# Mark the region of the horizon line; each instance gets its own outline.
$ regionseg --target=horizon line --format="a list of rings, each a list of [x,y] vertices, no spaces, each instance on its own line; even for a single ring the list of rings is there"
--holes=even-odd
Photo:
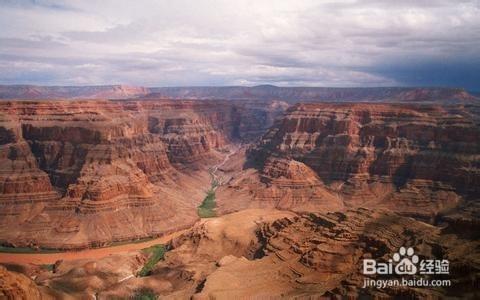
[[[245,88],[264,87],[287,88],[320,88],[343,89],[367,89],[390,88],[422,88],[433,89],[437,88],[446,89],[462,89],[468,91],[480,91],[480,87],[471,89],[465,87],[459,86],[437,85],[400,85],[378,86],[320,86],[322,85],[314,86],[309,86],[295,85],[289,86],[269,84],[245,85],[199,85],[157,86],[139,85],[124,83],[102,84],[69,85],[58,85],[56,84],[50,85],[22,83],[8,84],[0,83],[0,87],[4,87],[8,86],[13,87],[17,86],[48,87],[98,87],[110,87],[121,86],[139,88],[208,88],[212,87],[227,88]]]

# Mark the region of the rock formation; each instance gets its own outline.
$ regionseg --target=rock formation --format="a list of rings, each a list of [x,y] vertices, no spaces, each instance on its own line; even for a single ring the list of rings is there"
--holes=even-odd
[[[282,208],[282,203],[294,203],[300,197],[303,203],[322,202],[339,208],[337,195],[346,206],[372,206],[389,208],[407,215],[432,221],[437,213],[455,207],[463,201],[469,202],[479,198],[480,176],[479,160],[480,144],[479,110],[477,105],[441,106],[430,105],[340,104],[298,104],[289,109],[285,116],[277,121],[261,140],[249,149],[247,154],[250,161],[260,171],[246,170],[249,175],[239,176],[219,192],[229,196],[234,193],[249,195],[234,203],[229,202],[230,196],[220,197],[219,206],[226,211],[228,207],[238,210],[245,207],[266,205],[274,201],[274,207]],[[321,197],[304,197],[305,186],[310,193],[321,193]],[[288,208],[300,207],[295,204],[290,204]],[[288,193],[288,199],[278,200]],[[275,190],[284,190],[280,196]]]
[[[166,245],[168,251],[145,278],[135,276],[150,257],[146,252],[136,251],[109,256],[98,260],[84,259],[56,263],[51,272],[38,266],[19,268],[36,283],[9,270],[0,270],[6,284],[0,288],[13,295],[64,297],[128,298],[146,292],[170,299],[248,298],[375,297],[442,298],[452,296],[478,298],[479,258],[480,110],[477,104],[434,105],[430,104],[316,103],[295,104],[277,119],[286,106],[284,102],[159,100],[146,99],[119,101],[8,101],[0,103],[0,240],[4,245],[72,249],[108,245],[116,241],[128,241],[189,228]],[[429,287],[419,289],[410,287],[362,288],[364,279],[386,279],[380,275],[362,275],[362,261],[368,257],[386,263],[401,246],[412,247],[421,258],[449,259],[450,275],[434,279],[451,279],[454,285],[445,288]],[[195,210],[212,184],[212,176],[220,185],[215,189],[217,218],[199,220]]]
[[[0,240],[8,245],[23,246],[39,246],[53,248],[76,248],[105,245],[111,242],[158,235],[189,226],[198,219],[195,208],[203,197],[203,191],[211,184],[207,170],[209,163],[220,158],[219,150],[235,140],[241,141],[258,135],[258,131],[269,126],[275,115],[282,111],[283,106],[273,103],[260,106],[246,102],[234,103],[222,101],[209,102],[149,100],[139,101],[99,101],[16,101],[0,103],[0,130],[1,134],[0,157],[0,208],[1,219]]]
[[[222,186],[217,189],[217,196],[218,212],[223,214],[250,208],[270,208],[285,209],[297,211],[335,211],[343,209],[344,205],[341,199],[334,190],[325,185],[315,172],[303,163],[294,160],[277,157],[271,157],[266,160],[264,170],[260,173],[253,169],[247,169],[238,173]]]
[[[183,298],[203,299],[231,297],[236,298],[258,298],[267,297],[282,298],[343,297],[355,298],[362,297],[387,298],[391,297],[442,298],[451,295],[474,298],[479,296],[477,291],[479,268],[478,240],[458,237],[458,233],[449,224],[442,229],[386,210],[353,209],[342,212],[320,213],[297,213],[267,209],[250,209],[217,218],[202,221],[167,245],[169,250],[165,255],[165,259],[157,263],[149,276],[139,278],[134,276],[146,261],[145,253],[135,252],[107,257],[96,261],[84,260],[61,262],[55,267],[55,273],[44,271],[36,274],[35,282],[56,295],[67,293],[81,298],[95,295],[100,299],[115,297],[126,298],[134,296],[138,290],[147,290],[162,298],[173,299]],[[453,280],[452,286],[443,288],[434,287],[418,288],[412,287],[362,288],[364,279],[397,278],[390,276],[361,274],[363,259],[367,258],[386,263],[401,246],[415,248],[415,254],[427,259],[449,259],[449,275],[423,275],[428,278]]]
[[[478,242],[474,240],[451,239],[434,227],[385,211],[375,211],[360,209],[341,213],[315,214],[309,213],[291,217],[282,218],[270,223],[263,223],[257,232],[258,239],[255,260],[248,256],[240,257],[224,257],[218,263],[218,268],[207,277],[198,298],[220,297],[257,297],[261,296],[278,297],[292,297],[333,296],[357,298],[361,296],[386,297],[400,297],[408,295],[415,297],[441,297],[447,293],[472,297],[476,292],[474,287],[478,281],[473,274],[478,274],[478,251],[473,251],[470,255],[462,256],[475,248]],[[364,276],[361,272],[363,258],[373,258],[379,261],[387,261],[402,246],[414,247],[417,254],[427,258],[450,259],[451,277],[446,275],[440,278],[454,278],[455,285],[447,289],[431,288],[418,289],[412,288],[388,288],[380,290],[373,288],[361,289]],[[470,268],[463,268],[468,263],[472,264]]]
[[[4,267],[0,265],[0,299],[20,299],[25,300],[56,299],[39,288],[31,279],[24,275],[19,273],[9,271]]]

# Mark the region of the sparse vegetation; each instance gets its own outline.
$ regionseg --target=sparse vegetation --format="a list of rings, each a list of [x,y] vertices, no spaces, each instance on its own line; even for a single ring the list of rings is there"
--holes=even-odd
[[[54,264],[42,264],[40,267],[45,270],[47,270],[51,272],[54,270]]]
[[[142,250],[151,256],[149,258],[143,267],[138,274],[138,276],[143,277],[150,275],[151,272],[154,267],[158,262],[164,258],[164,255],[166,251],[166,249],[164,245],[155,245],[153,246]]]
[[[216,183],[214,182],[211,189],[208,191],[206,196],[202,203],[198,208],[198,215],[202,218],[206,218],[215,217],[216,215],[215,209],[216,205],[215,200],[215,189]]]
[[[153,300],[158,299],[158,297],[151,289],[147,289],[146,288],[136,291],[133,297],[133,299],[138,300]]]
[[[50,249],[38,248],[38,249],[26,247],[12,247],[0,246],[0,253],[57,253],[61,251],[54,249]]]
[[[56,253],[60,253],[64,251],[57,249],[41,248],[18,247],[0,246],[0,253],[26,253],[41,254]],[[153,236],[151,237],[147,237],[134,240],[129,240],[112,242],[107,245],[97,245],[92,248],[104,248],[124,245],[141,243],[150,241],[159,237],[157,236]]]

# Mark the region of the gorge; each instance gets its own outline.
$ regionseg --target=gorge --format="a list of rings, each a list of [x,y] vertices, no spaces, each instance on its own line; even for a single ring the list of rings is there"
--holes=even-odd
[[[275,99],[188,99],[177,99],[153,93],[137,98],[111,99],[1,100],[0,106],[0,242],[4,249],[17,249],[69,251],[109,246],[160,237],[182,231],[166,243],[166,255],[146,277],[135,276],[149,258],[148,252],[137,250],[91,259],[56,261],[54,271],[45,271],[39,265],[10,263],[0,270],[5,290],[56,298],[67,296],[130,297],[143,288],[169,298],[261,297],[267,288],[270,295],[281,297],[338,296],[441,296],[461,292],[466,296],[475,295],[480,265],[478,248],[480,177],[480,105],[472,95],[451,98],[450,90],[440,102],[396,95],[391,103],[363,102],[380,96],[353,91],[359,101],[292,101],[288,95],[275,95]],[[361,290],[361,258],[386,259],[402,245],[414,246],[425,257],[449,258],[459,283],[450,289],[416,289]],[[200,218],[197,209],[210,189],[215,197],[214,218]],[[21,283],[10,287],[9,280]]]
[[[180,1],[154,0],[125,1],[3,0],[0,9],[0,300],[198,300],[269,299],[293,300],[480,299],[480,0],[445,1],[312,0]]]

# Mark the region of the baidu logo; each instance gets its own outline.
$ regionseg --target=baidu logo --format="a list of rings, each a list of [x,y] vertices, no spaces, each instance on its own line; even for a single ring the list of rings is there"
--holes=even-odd
[[[405,247],[401,247],[398,252],[393,255],[393,261],[396,263],[395,268],[395,273],[401,275],[413,275],[417,273],[417,269],[416,265],[419,261],[418,256],[414,254],[414,249],[412,248],[405,249]]]
[[[433,286],[437,287],[446,286],[451,286],[452,283],[450,279],[441,279],[428,277],[423,279],[421,276],[409,276],[420,274],[449,274],[449,261],[445,259],[440,260],[432,259],[426,259],[422,260],[415,254],[415,250],[411,247],[402,247],[386,262],[378,262],[373,259],[363,259],[363,274],[368,275],[401,275],[403,278],[396,278],[389,276],[383,278],[375,276],[364,279],[363,288],[372,287],[378,288],[397,287],[405,286],[418,288],[419,287],[428,287]]]
[[[394,274],[401,275],[430,274],[449,274],[449,260],[420,260],[418,256],[415,253],[413,248],[399,247],[401,248],[397,252],[393,254],[392,259],[389,259],[388,262],[378,262],[373,259],[363,259],[363,274],[368,275],[380,274],[381,275],[390,275]]]

